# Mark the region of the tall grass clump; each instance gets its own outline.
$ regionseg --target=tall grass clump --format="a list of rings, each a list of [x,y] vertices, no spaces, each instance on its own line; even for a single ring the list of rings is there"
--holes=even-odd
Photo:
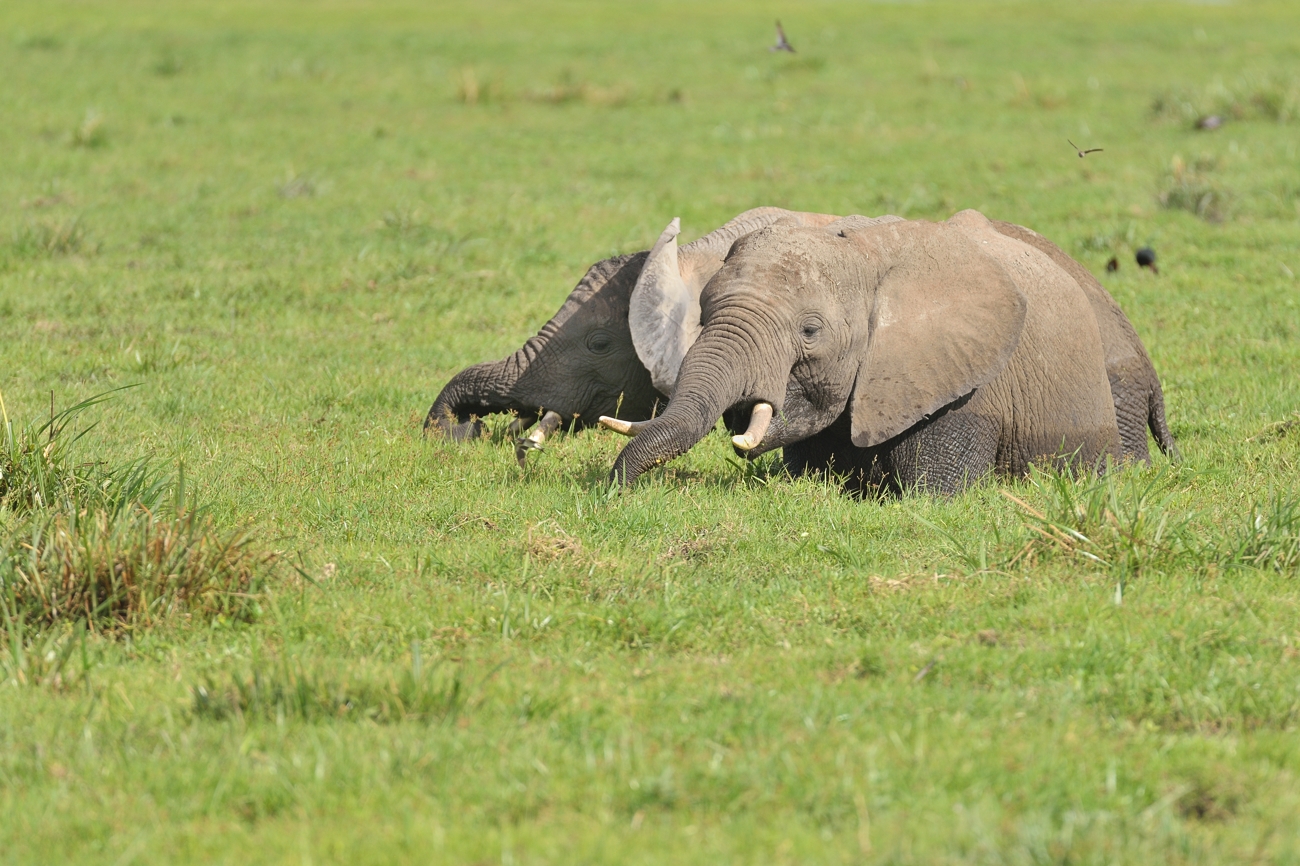
[[[69,137],[70,145],[77,148],[94,149],[105,147],[108,142],[107,129],[103,115],[92,109],[87,111],[81,123],[72,130]]]
[[[250,530],[222,531],[209,513],[186,494],[183,467],[175,477],[155,471],[143,460],[116,467],[73,459],[72,449],[93,427],[72,433],[70,424],[84,410],[110,396],[109,391],[50,416],[50,421],[15,430],[6,413],[0,468],[0,610],[5,630],[83,622],[94,630],[114,631],[149,626],[177,616],[243,620],[256,615],[259,591],[279,559]]]
[[[4,561],[0,561],[0,582],[5,592],[7,613],[37,626],[48,626],[69,620],[84,620],[94,628],[110,630],[150,626],[178,615],[244,620],[256,615],[258,592],[277,555],[262,549],[253,535],[244,532],[220,533],[208,514],[186,503],[173,506],[136,500],[116,511],[100,508],[75,511],[59,510],[35,512],[8,536]]]
[[[1015,518],[1010,527],[993,524],[980,531],[981,539],[976,543],[935,525],[948,539],[962,565],[973,571],[1007,571],[1029,569],[1054,561],[1064,561],[1112,576],[1121,582],[1150,571],[1168,571],[1191,564],[1194,557],[1189,524],[1192,515],[1179,513],[1173,501],[1175,494],[1166,471],[1118,467],[1103,474],[1076,474],[1066,469],[1033,467],[1024,488],[1018,491],[1002,488],[998,492],[1015,506]]]
[[[1019,506],[1024,525],[1034,536],[1029,546],[1029,557],[1063,556],[1089,563],[1122,581],[1152,570],[1169,571],[1187,560],[1186,528],[1190,517],[1175,512],[1165,471],[1120,469],[1098,476],[1086,475],[1076,476],[1067,471],[1035,468],[1028,479],[1042,505],[1039,510],[1004,490],[1002,494]]]
[[[1300,571],[1300,494],[1275,493],[1253,505],[1239,525],[1217,518],[1210,527],[1199,526],[1194,513],[1180,508],[1169,471],[1123,466],[1097,476],[1033,467],[1026,487],[1018,491],[1003,488],[998,492],[1015,506],[1015,519],[1010,527],[991,524],[979,531],[979,542],[930,524],[947,538],[960,563],[972,571],[1010,571],[1037,567],[1055,560],[1072,562],[1123,583],[1148,573],[1207,572],[1248,569],[1286,573]]]
[[[106,489],[97,484],[98,475],[93,464],[77,464],[71,455],[72,447],[94,427],[69,431],[84,411],[110,397],[113,392],[106,392],[58,412],[52,411],[48,421],[15,429],[0,393],[0,481],[0,526],[7,513],[25,513],[64,502],[81,501],[95,497]]]
[[[1218,79],[1202,88],[1182,87],[1162,91],[1152,98],[1150,110],[1153,119],[1181,121],[1194,124],[1204,118],[1215,115],[1228,120],[1262,120],[1285,124],[1300,116],[1300,78],[1288,72],[1261,74],[1245,74],[1228,84]]]

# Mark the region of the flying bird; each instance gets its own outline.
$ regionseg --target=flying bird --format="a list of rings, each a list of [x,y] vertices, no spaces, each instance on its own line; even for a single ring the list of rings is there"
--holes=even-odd
[[[1079,157],[1082,158],[1086,155],[1096,152],[1102,152],[1103,148],[1082,149],[1067,138],[1067,142],[1075,149]]]
[[[781,24],[778,19],[776,23],[776,32],[777,36],[775,44],[768,49],[772,52],[779,51],[786,51],[790,53],[796,53],[794,48],[788,41]]]

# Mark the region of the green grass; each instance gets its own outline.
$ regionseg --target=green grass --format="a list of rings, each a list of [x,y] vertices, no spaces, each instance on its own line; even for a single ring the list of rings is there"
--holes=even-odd
[[[6,628],[0,651],[0,862],[1300,863],[1300,586],[1297,582],[1300,376],[1300,177],[1295,113],[1300,14],[1288,3],[638,4],[128,3],[7,3],[0,7],[0,388],[13,429],[39,429],[50,409],[137,384],[84,411],[68,433],[68,466],[180,465],[220,537],[256,537],[293,563],[260,586],[251,623],[180,606],[103,634],[71,620]],[[1040,230],[1102,276],[1152,351],[1184,461],[1078,481],[1045,475],[944,500],[853,501],[827,485],[732,467],[721,435],[619,496],[602,483],[622,442],[597,432],[557,438],[521,472],[503,435],[467,446],[420,438],[422,415],[454,371],[514,349],[544,322],[593,260],[648,247],[673,215],[695,236],[754,205],[938,219],[966,206]],[[799,54],[768,54],[778,16]],[[1131,253],[1152,244],[1161,274],[1138,271]],[[6,506],[2,537],[28,518]],[[1106,150],[1078,160],[1064,139]],[[1226,118],[1216,132],[1193,128],[1208,113]]]

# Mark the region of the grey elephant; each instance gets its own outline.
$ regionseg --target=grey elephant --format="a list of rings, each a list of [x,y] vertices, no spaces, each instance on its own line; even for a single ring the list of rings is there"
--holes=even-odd
[[[734,432],[736,448],[753,455],[784,446],[786,463],[795,471],[829,470],[854,476],[861,487],[954,492],[991,472],[1022,474],[1036,461],[1095,465],[1124,453],[1094,301],[1049,252],[1004,233],[979,213],[965,210],[944,223],[849,217],[817,229],[778,222],[739,240],[701,294],[701,329],[687,351],[666,339],[663,356],[683,356],[671,398],[663,414],[630,432],[637,434],[618,457],[610,476],[625,484],[691,448],[723,417]],[[665,309],[684,304],[682,281],[655,262],[672,243],[664,237],[650,254],[633,297],[634,309]],[[633,316],[630,331],[680,333],[676,323]]]
[[[591,266],[554,317],[518,350],[502,360],[470,366],[451,378],[433,403],[425,419],[425,432],[445,434],[458,441],[482,436],[484,416],[496,413],[517,413],[516,429],[521,431],[540,417],[544,423],[528,438],[521,439],[518,454],[522,463],[530,442],[536,446],[561,423],[579,428],[595,424],[598,416],[618,414],[629,421],[648,419],[665,402],[672,383],[664,379],[663,365],[649,370],[638,356],[628,325],[631,294],[648,255],[645,251],[606,259]],[[780,219],[802,226],[824,226],[838,217],[766,207],[746,211],[718,229],[683,247],[675,264],[687,292],[680,310],[663,310],[661,318],[698,327],[698,295],[704,284],[719,269],[734,240]]]

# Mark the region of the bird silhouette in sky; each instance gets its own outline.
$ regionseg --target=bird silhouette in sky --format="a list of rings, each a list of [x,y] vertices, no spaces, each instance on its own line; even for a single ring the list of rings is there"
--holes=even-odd
[[[1067,138],[1067,142],[1075,149],[1079,157],[1082,158],[1089,154],[1096,152],[1102,152],[1103,148],[1082,149]]]
[[[794,48],[787,39],[779,19],[776,23],[776,32],[777,36],[776,43],[768,49],[772,52],[781,51],[786,51],[790,53],[796,53]]]

